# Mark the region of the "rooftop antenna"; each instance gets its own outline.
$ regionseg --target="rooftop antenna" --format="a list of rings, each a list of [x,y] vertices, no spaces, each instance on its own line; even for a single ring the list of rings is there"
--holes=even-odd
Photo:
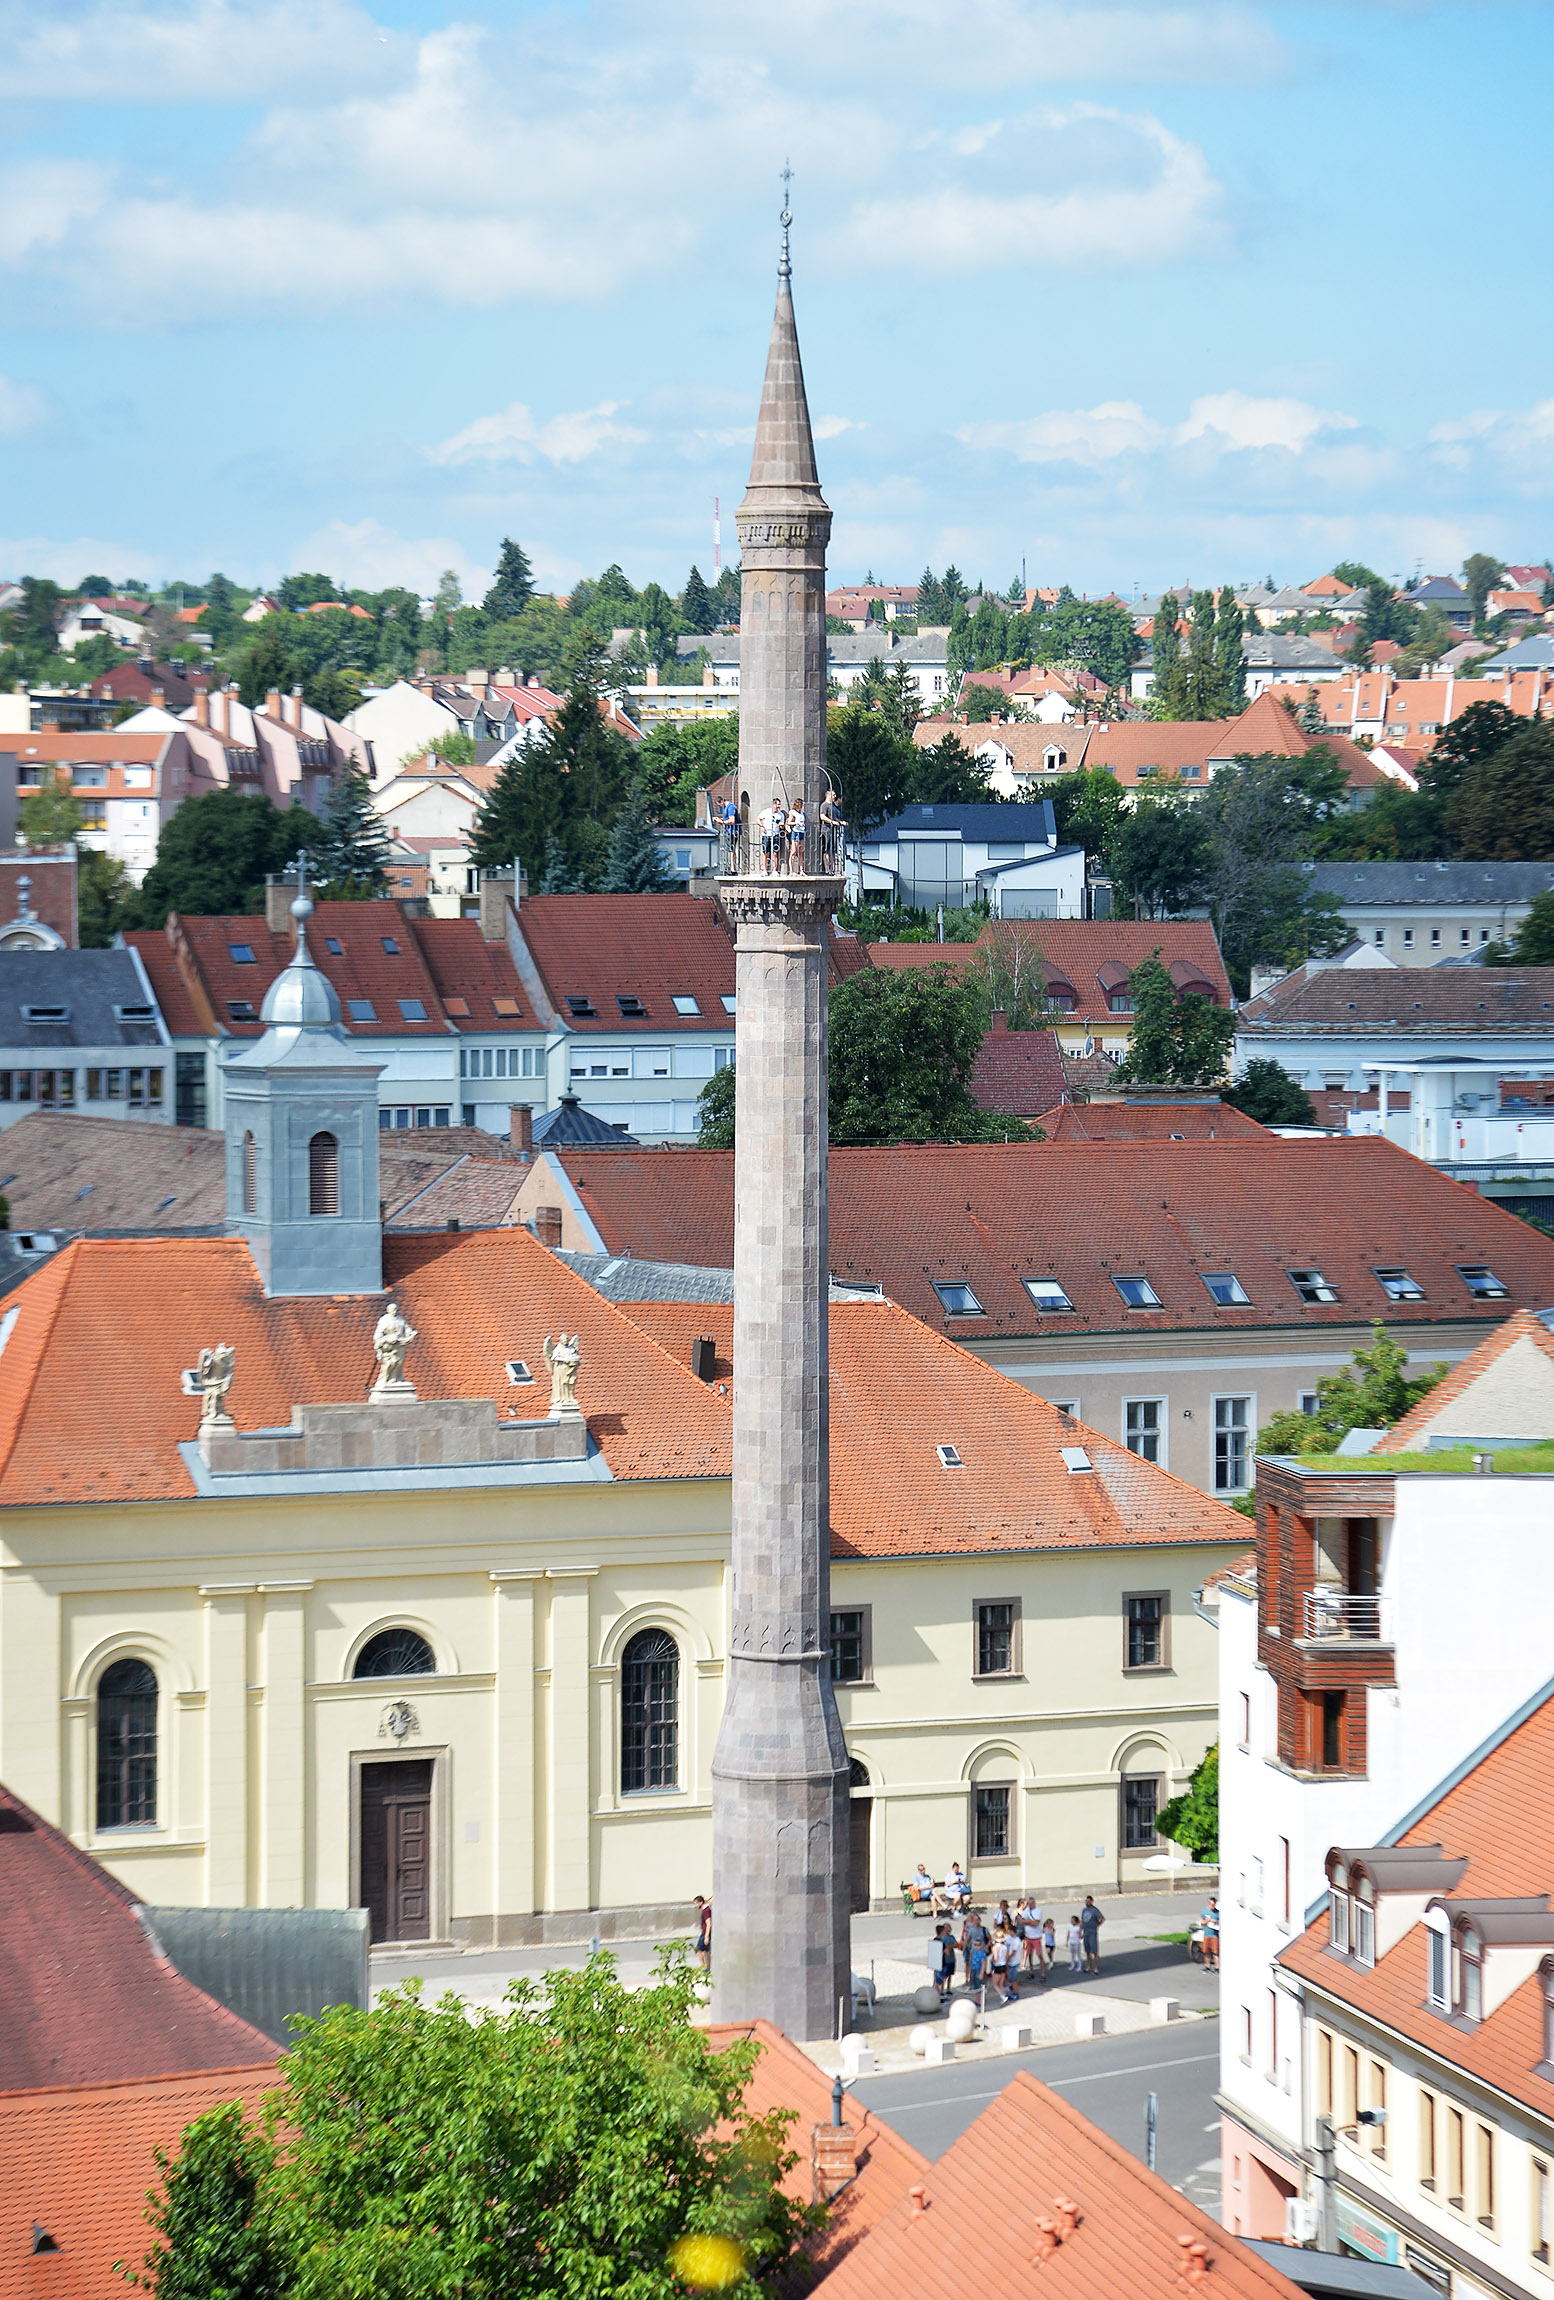
[[[788,190],[793,174],[790,162],[786,159],[780,175],[784,187],[783,204],[780,219],[782,235],[779,275],[780,279],[791,279],[789,236],[792,217],[789,205]]]

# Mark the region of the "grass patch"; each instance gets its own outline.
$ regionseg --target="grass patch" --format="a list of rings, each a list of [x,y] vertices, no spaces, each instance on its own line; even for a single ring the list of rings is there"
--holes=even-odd
[[[1169,1945],[1186,1946],[1190,1941],[1192,1933],[1186,1930],[1156,1934],[1148,1937],[1153,1941]]]
[[[1302,1469],[1348,1475],[1356,1472],[1388,1475],[1416,1473],[1443,1475],[1474,1474],[1474,1448],[1460,1448],[1355,1456],[1332,1453],[1298,1456]],[[1498,1449],[1494,1455],[1496,1476],[1554,1473],[1554,1444]]]

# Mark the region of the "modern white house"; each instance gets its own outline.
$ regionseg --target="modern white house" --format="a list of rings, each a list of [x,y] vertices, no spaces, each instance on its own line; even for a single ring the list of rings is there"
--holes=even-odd
[[[1059,845],[1051,801],[1023,805],[911,807],[866,835],[858,859],[847,862],[852,899],[891,902],[919,908],[962,907],[986,898],[995,916],[1007,918],[1082,918],[1085,914],[1085,855],[1082,847]]]

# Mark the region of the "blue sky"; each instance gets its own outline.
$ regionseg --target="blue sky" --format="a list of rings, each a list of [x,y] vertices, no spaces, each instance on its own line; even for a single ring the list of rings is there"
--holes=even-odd
[[[1554,13],[1547,0],[1109,6],[1028,0],[898,0],[876,12],[830,0],[563,0],[552,6],[395,0],[0,0],[0,573],[263,579],[306,565],[358,584],[431,583],[447,564],[477,589],[505,532],[524,540],[543,579],[561,586],[617,557],[637,582],[710,570],[713,495],[731,543],[771,305],[779,165],[792,157],[796,296],[840,576],[914,580],[926,560],[1004,586],[1018,571],[1085,590],[1310,574],[1346,555],[1397,573],[1453,568],[1473,548],[1531,560],[1554,548],[1554,384],[1543,226]]]

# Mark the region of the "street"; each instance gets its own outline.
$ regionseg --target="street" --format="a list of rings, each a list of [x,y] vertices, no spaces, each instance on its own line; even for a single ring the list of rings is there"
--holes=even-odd
[[[1026,2070],[1070,2100],[1084,2115],[1140,2157],[1144,2154],[1144,2102],[1150,2089],[1158,2095],[1157,2171],[1206,2210],[1217,2212],[1219,2201],[1218,2119],[1214,2106],[1218,2052],[1217,2022],[1196,2022],[1014,2054],[1002,2059],[861,2079],[855,2088],[859,2098],[931,2159],[942,2155],[1017,2071]]]

